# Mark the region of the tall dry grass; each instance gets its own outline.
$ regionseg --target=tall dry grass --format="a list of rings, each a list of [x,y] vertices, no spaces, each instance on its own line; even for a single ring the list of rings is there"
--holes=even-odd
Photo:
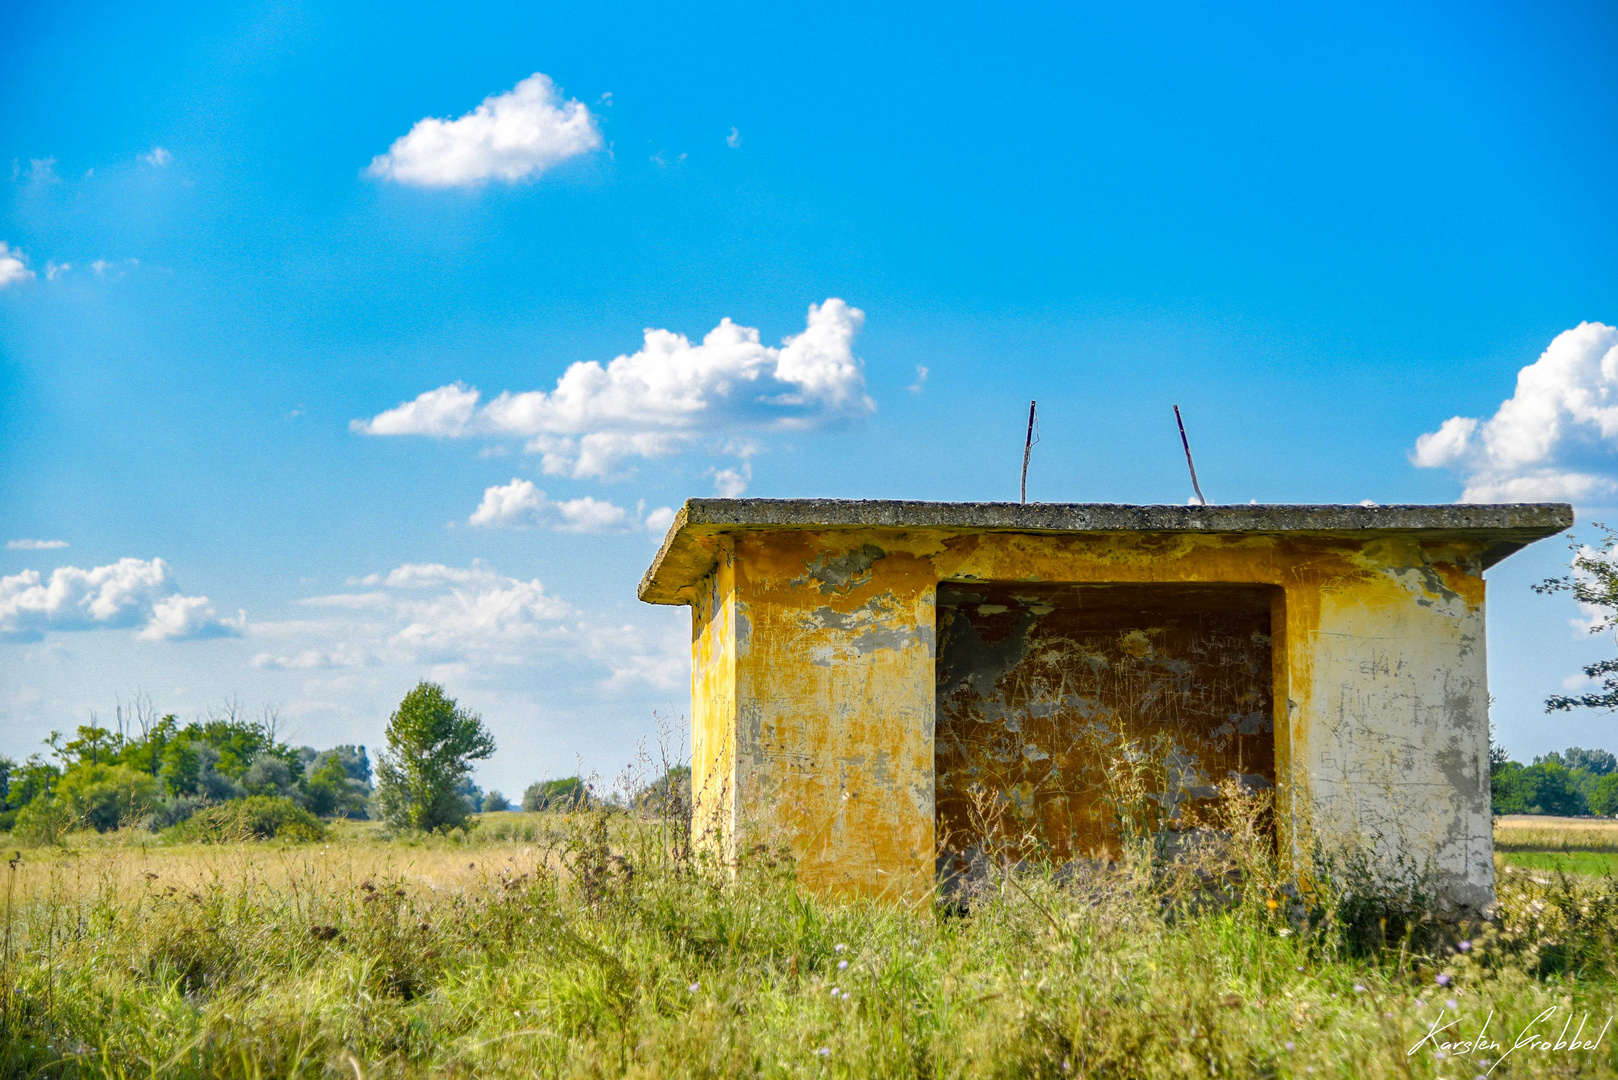
[[[1597,1029],[1618,1006],[1618,890],[1612,882],[1520,874],[1503,875],[1498,920],[1484,927],[1444,927],[1323,867],[1314,895],[1301,895],[1275,864],[1261,804],[1232,798],[1227,817],[1172,850],[1143,835],[1112,859],[1045,871],[995,851],[952,914],[806,895],[779,849],[754,850],[725,867],[689,847],[676,822],[610,811],[496,816],[469,837],[386,842],[364,826],[343,826],[328,843],[162,846],[131,833],[24,852],[5,866],[4,954],[0,954],[0,1076],[1050,1077],[1221,1076],[1324,1077],[1597,1076],[1616,1073],[1611,1031],[1597,1050],[1442,1051],[1422,1034],[1459,1017],[1445,1035],[1473,1037],[1481,1024],[1505,1043],[1543,1014],[1554,1037],[1564,1017],[1588,1011]]]

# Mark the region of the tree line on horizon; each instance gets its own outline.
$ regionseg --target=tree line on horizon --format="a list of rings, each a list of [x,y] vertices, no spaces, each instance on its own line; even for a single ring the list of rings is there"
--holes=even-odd
[[[323,834],[321,819],[378,819],[391,831],[438,831],[466,827],[472,814],[512,808],[499,791],[483,792],[472,779],[472,762],[492,756],[495,742],[476,714],[462,708],[435,684],[423,682],[406,695],[388,721],[387,746],[374,767],[365,746],[346,744],[323,750],[279,740],[275,711],[267,708],[260,717],[246,717],[235,703],[183,725],[176,714],[160,714],[142,694],[116,710],[114,728],[101,727],[94,716],[70,738],[54,730],[44,742],[50,753],[34,753],[21,763],[0,755],[0,832],[14,831],[24,840],[49,842],[74,829],[107,831],[138,822],[155,831],[169,830],[181,839],[203,839],[234,831],[267,837],[288,826],[307,839]],[[531,811],[580,808],[593,802],[588,783],[577,776],[529,784],[521,808]]]
[[[1618,758],[1609,751],[1576,747],[1535,757],[1531,766],[1510,760],[1502,748],[1493,745],[1490,760],[1491,804],[1493,813],[1565,816],[1618,816]]]

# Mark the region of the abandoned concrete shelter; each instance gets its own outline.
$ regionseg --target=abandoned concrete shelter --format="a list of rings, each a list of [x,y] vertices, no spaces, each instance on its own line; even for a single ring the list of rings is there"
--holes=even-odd
[[[1174,829],[1231,783],[1274,791],[1277,843],[1297,843],[1288,825],[1306,815],[1317,835],[1338,831],[1370,840],[1382,854],[1418,861],[1448,906],[1477,910],[1493,900],[1483,572],[1504,557],[1573,523],[1567,504],[1412,506],[1209,506],[700,499],[682,508],[638,591],[643,601],[692,607],[692,761],[696,827],[732,849],[755,829],[790,840],[803,882],[824,891],[921,900],[939,879],[968,870],[987,827],[1039,838],[1042,856],[1063,861],[1104,852],[1117,828],[1106,797],[1120,753],[1147,757],[1155,825]],[[973,813],[972,790],[991,792],[1004,813],[998,826]]]

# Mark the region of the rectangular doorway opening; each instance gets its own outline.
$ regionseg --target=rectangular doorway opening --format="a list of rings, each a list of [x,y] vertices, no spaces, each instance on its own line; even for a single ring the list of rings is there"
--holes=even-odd
[[[1151,830],[1182,830],[1205,818],[1227,780],[1254,791],[1273,787],[1276,779],[1271,630],[1273,586],[1209,584],[1079,584],[945,582],[938,584],[935,757],[936,827],[940,847],[937,872],[946,893],[982,873],[989,850],[1058,863],[1116,854],[1121,812],[1133,813]],[[1116,765],[1122,759],[1145,796],[1125,803],[1130,787]]]

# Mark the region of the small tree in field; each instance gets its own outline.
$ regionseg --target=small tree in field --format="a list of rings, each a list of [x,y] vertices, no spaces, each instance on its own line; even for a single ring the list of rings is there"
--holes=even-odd
[[[435,684],[422,682],[405,697],[390,719],[387,734],[387,749],[378,759],[376,800],[382,817],[394,828],[427,831],[464,824],[471,808],[457,790],[470,773],[472,761],[491,757],[496,745],[477,715],[461,708]]]

